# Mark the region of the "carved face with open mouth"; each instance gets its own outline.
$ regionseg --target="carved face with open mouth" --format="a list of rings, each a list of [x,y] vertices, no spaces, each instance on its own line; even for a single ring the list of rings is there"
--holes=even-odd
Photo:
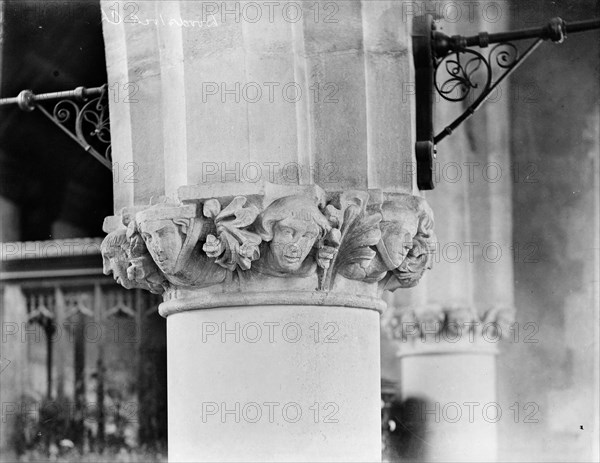
[[[293,217],[289,217],[277,223],[273,229],[273,239],[272,243],[273,257],[276,264],[283,270],[291,272],[298,270],[308,255],[319,235],[320,229],[310,220],[304,220]]]

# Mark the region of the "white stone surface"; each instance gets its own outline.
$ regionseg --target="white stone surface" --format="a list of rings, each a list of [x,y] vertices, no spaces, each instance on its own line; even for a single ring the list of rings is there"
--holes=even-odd
[[[497,430],[499,422],[510,418],[512,411],[504,404],[498,404],[496,396],[496,363],[494,354],[471,352],[461,354],[444,352],[444,346],[440,346],[440,353],[400,357],[400,364],[402,379],[400,387],[402,400],[414,399],[416,418],[420,422],[422,439],[420,456],[422,461],[441,462],[480,462],[495,461],[497,453]]]
[[[251,306],[187,311],[167,317],[168,341],[169,457],[173,461],[377,461],[381,458],[380,411],[379,317],[378,311],[352,308],[320,306]],[[233,412],[223,414],[225,409]]]

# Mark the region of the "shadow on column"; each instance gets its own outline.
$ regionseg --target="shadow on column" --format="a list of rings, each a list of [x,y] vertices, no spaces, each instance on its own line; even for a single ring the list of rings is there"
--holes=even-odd
[[[423,410],[427,410],[429,404],[421,398],[412,397],[402,401],[396,400],[391,403],[388,420],[386,451],[384,455],[384,461],[414,462],[422,462],[427,460],[427,433],[426,424],[422,414]]]

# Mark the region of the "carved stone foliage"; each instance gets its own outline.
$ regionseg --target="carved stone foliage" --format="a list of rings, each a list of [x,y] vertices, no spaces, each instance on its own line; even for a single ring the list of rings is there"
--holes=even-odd
[[[341,194],[336,202],[326,206],[325,211],[330,222],[334,228],[335,233],[331,233],[330,242],[337,251],[332,260],[332,265],[326,269],[324,281],[321,289],[329,290],[332,281],[338,273],[351,280],[366,280],[370,278],[370,269],[377,253],[374,248],[381,239],[381,232],[378,226],[382,219],[380,203],[369,205],[369,192],[351,192]]]
[[[251,267],[251,263],[260,257],[259,247],[261,240],[259,235],[246,229],[253,224],[259,213],[258,208],[253,205],[245,206],[247,199],[239,196],[234,198],[230,204],[222,210],[220,202],[216,199],[208,200],[204,205],[204,216],[214,220],[217,236],[209,234],[202,248],[209,258],[216,258],[215,262],[228,270],[233,271],[238,267],[243,270],[247,270]]]
[[[419,344],[427,342],[438,343],[443,340],[453,344],[462,341],[474,343],[482,339],[494,344],[502,338],[510,337],[511,328],[515,320],[515,308],[506,306],[495,306],[483,311],[479,311],[474,308],[461,306],[447,307],[441,305],[433,304],[425,307],[397,309],[395,313],[383,325],[389,337],[405,343],[415,343]]]
[[[341,290],[353,281],[374,289],[375,293],[415,285],[425,270],[430,267],[435,240],[432,211],[422,198],[405,194],[386,194],[378,190],[326,193],[317,186],[287,187],[268,185],[258,191],[231,196],[215,195],[210,189],[180,189],[180,199],[158,198],[148,205],[126,208],[105,220],[105,231],[109,233],[102,245],[105,274],[112,273],[116,281],[126,288],[143,288],[159,294],[165,292],[165,297],[176,292],[213,287],[218,291],[264,290],[285,288],[322,293]]]

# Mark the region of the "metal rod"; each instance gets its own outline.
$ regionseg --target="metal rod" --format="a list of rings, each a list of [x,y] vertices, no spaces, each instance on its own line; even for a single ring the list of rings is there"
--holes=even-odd
[[[442,58],[452,52],[463,50],[465,48],[475,46],[484,48],[491,44],[534,38],[538,38],[555,42],[562,42],[568,33],[574,33],[587,31],[596,29],[600,29],[600,18],[576,22],[568,23],[557,17],[550,20],[544,27],[532,28],[506,32],[492,33],[482,32],[477,35],[472,36],[468,36],[455,35],[451,37],[439,31],[434,31],[432,44],[434,55],[438,58]]]
[[[493,83],[489,89],[485,93],[487,97],[500,83],[520,66],[524,60],[528,58],[531,53],[533,53],[538,46],[542,44],[543,39],[538,39],[526,50],[520,58],[515,61],[514,65],[501,75],[498,80]],[[482,105],[485,99],[480,102],[480,104],[474,108],[474,112]]]
[[[566,23],[565,27],[568,33],[573,33],[591,30],[600,28],[600,18],[596,18],[589,20],[570,23]]]
[[[12,104],[19,104],[23,97],[21,95],[26,91],[29,98],[29,102],[34,103],[38,101],[44,101],[56,99],[73,98],[85,99],[89,97],[101,95],[106,86],[106,84],[100,87],[87,88],[83,87],[78,87],[74,90],[46,93],[38,95],[35,94],[29,90],[23,90],[17,97],[0,98],[0,106]]]
[[[490,44],[508,41],[535,38],[549,39],[548,32],[548,25],[541,28],[534,28],[512,31],[488,34],[488,43]],[[589,20],[570,23],[564,23],[563,27],[566,33],[573,33],[586,31],[600,28],[600,19]],[[480,35],[474,36],[466,37],[467,46],[474,46],[479,45]],[[560,20],[560,18],[554,18],[553,21]]]

